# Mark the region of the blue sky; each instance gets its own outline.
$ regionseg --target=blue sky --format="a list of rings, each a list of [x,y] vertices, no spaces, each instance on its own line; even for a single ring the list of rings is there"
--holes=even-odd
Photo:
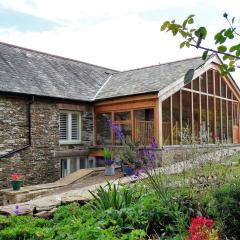
[[[180,59],[194,56],[201,55],[200,50],[190,49],[179,50],[179,45],[180,39],[175,37],[168,33],[159,33],[160,26],[163,21],[174,19],[181,21],[190,14],[196,14],[196,26],[207,25],[210,33],[210,39],[203,44],[214,47],[212,39],[213,33],[227,25],[222,16],[225,11],[234,16],[239,16],[240,0],[230,0],[222,2],[218,0],[166,0],[91,0],[0,0],[0,36],[2,41],[34,49],[68,57],[120,70],[128,69],[156,64]]]

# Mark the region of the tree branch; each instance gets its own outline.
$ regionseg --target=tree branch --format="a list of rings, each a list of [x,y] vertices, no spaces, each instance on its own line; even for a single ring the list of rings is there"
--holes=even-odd
[[[222,55],[226,55],[230,57],[233,57],[239,60],[240,60],[240,57],[234,55],[229,53],[223,53],[213,49],[204,47],[203,46],[193,45],[195,44],[190,44],[190,46],[197,48],[198,48],[209,51],[215,53],[221,54]]]

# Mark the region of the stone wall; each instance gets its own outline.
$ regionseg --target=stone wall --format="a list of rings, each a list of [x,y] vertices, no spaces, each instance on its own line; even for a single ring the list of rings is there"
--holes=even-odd
[[[57,151],[74,150],[86,148],[93,144],[93,116],[91,108],[87,108],[83,113],[82,126],[83,130],[82,135],[82,145],[59,145],[59,103],[53,100],[37,99],[37,97],[31,106],[32,146],[13,155],[12,156],[0,159],[0,182],[0,189],[3,188],[9,187],[9,183],[8,179],[11,173],[16,172],[21,172],[25,177],[25,184],[35,184],[51,182],[60,178],[60,157],[54,157],[54,153]],[[28,144],[28,103],[32,100],[26,97],[6,96],[0,95],[0,156],[7,152],[20,148]]]

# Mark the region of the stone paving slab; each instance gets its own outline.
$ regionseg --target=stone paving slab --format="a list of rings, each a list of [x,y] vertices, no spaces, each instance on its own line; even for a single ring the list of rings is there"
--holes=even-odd
[[[18,191],[14,191],[11,189],[6,189],[0,190],[0,193],[3,197],[3,203],[4,205],[9,204],[20,202],[28,201],[29,200],[35,198],[40,195],[45,195],[43,194],[54,192],[54,190],[59,189],[72,184],[78,180],[81,179],[85,178],[95,172],[103,171],[104,170],[103,166],[98,168],[86,169],[81,169],[57,181],[52,183],[35,185],[23,187],[19,190]]]

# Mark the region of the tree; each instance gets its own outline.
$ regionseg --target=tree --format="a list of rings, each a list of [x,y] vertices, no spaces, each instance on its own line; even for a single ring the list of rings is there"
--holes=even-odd
[[[161,31],[172,32],[173,36],[181,35],[184,40],[180,44],[180,48],[188,47],[193,47],[204,50],[201,57],[205,60],[209,53],[217,53],[221,55],[224,61],[224,64],[220,66],[221,71],[223,75],[225,75],[236,70],[236,68],[240,68],[239,61],[240,63],[240,41],[238,44],[234,44],[226,45],[234,39],[240,40],[240,32],[239,34],[240,27],[236,23],[236,18],[234,17],[230,20],[227,13],[224,13],[223,16],[227,22],[227,27],[223,29],[216,33],[214,37],[216,49],[209,48],[202,45],[202,44],[206,39],[208,35],[207,28],[203,26],[198,28],[194,28],[193,23],[194,25],[194,19],[195,15],[190,15],[180,24],[175,22],[175,20],[169,21],[165,21],[161,26]],[[239,18],[238,21],[239,24]]]

